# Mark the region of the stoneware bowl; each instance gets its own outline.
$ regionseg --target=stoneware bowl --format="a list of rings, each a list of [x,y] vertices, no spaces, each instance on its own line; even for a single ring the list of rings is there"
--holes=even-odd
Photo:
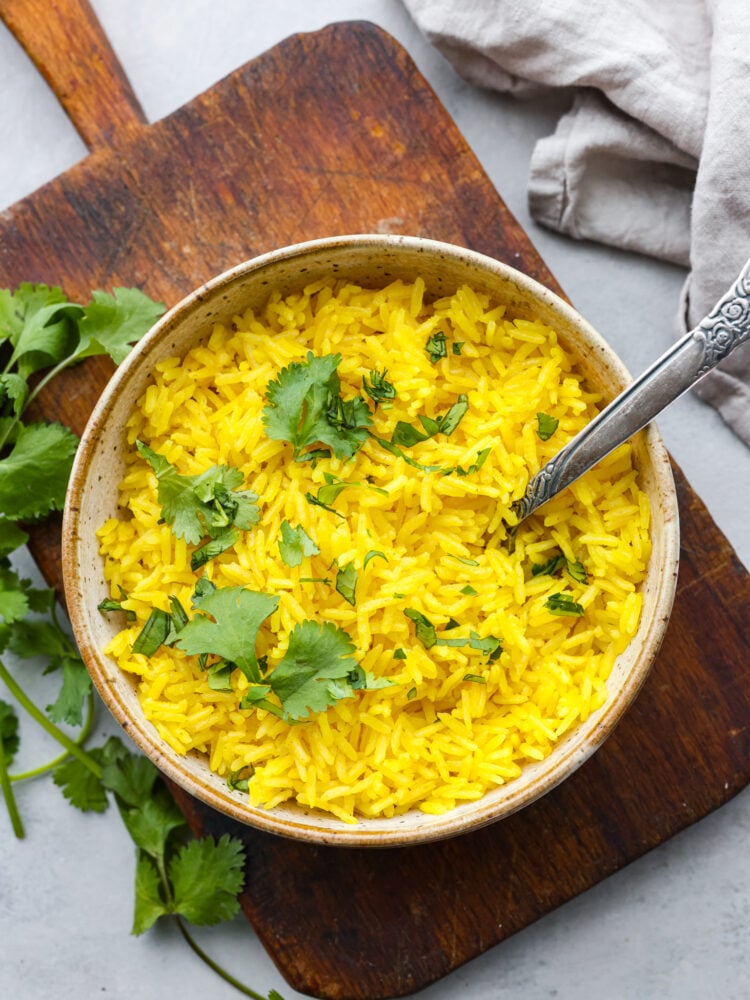
[[[123,471],[124,424],[159,360],[183,353],[207,335],[215,321],[230,323],[233,316],[249,307],[260,308],[273,288],[288,293],[323,277],[340,276],[372,288],[400,277],[409,282],[421,274],[432,297],[442,296],[465,282],[507,304],[512,314],[533,316],[556,328],[564,344],[576,356],[590,384],[611,399],[630,381],[629,373],[603,339],[564,300],[511,267],[461,248],[418,238],[364,235],[320,240],[278,250],[236,266],[192,293],[158,322],[118,370],[101,397],[84,434],[73,471],[65,513],[63,558],[68,606],[77,642],[102,700],[141,750],[171,779],[198,798],[231,817],[273,833],[312,842],[346,846],[389,846],[423,842],[457,835],[498,820],[531,803],[571,774],[608,736],[639,690],[661,643],[673,601],[678,557],[678,527],[676,498],[667,454],[653,425],[636,439],[637,461],[653,510],[653,550],[646,582],[643,614],[638,634],[616,663],[608,683],[609,696],[604,706],[567,734],[545,760],[526,764],[521,777],[441,816],[415,810],[392,819],[365,819],[353,826],[297,806],[283,805],[270,810],[249,807],[243,794],[228,789],[225,780],[211,773],[203,757],[176,755],[142,716],[132,678],[122,673],[102,651],[118,629],[117,616],[100,614],[96,606],[108,594],[95,532],[117,509],[117,487]]]

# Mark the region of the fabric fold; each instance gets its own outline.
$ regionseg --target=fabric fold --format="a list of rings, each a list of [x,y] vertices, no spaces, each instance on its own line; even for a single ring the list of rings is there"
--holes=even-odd
[[[404,0],[416,23],[463,77],[475,84],[523,97],[554,88],[572,89],[574,100],[553,134],[538,141],[531,158],[528,195],[531,215],[539,223],[577,239],[589,239],[670,261],[690,268],[676,324],[682,332],[693,326],[712,308],[750,256],[750,130],[746,127],[750,108],[750,27],[745,0],[672,0],[666,5],[648,0],[539,0],[532,8],[523,0]],[[750,347],[740,348],[698,386],[698,394],[713,406],[742,439],[750,445]]]

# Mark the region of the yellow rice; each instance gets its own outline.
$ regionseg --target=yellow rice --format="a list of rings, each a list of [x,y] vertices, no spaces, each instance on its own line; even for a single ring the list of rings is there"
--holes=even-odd
[[[626,444],[520,527],[512,554],[503,522],[531,475],[595,414],[598,397],[588,391],[553,330],[535,322],[505,317],[504,310],[468,287],[429,305],[423,300],[424,284],[419,280],[372,291],[342,283],[317,283],[290,297],[272,296],[264,311],[237,316],[231,329],[215,325],[204,345],[159,364],[127,427],[128,441],[141,439],[188,475],[222,463],[238,467],[260,499],[261,520],[236,546],[208,564],[204,572],[217,586],[241,586],[280,595],[278,608],[260,631],[257,654],[268,652],[270,668],[282,655],[294,624],[306,618],[331,622],[349,632],[362,668],[394,682],[381,690],[363,691],[296,726],[262,710],[238,708],[247,680],[235,670],[233,692],[211,691],[196,659],[164,646],[151,658],[132,654],[130,647],[153,607],[167,608],[172,593],[188,608],[196,577],[190,568],[190,548],[161,523],[155,476],[133,448],[121,487],[121,511],[99,530],[106,575],[114,598],[122,586],[138,619],[114,638],[107,652],[136,677],[143,712],[177,753],[201,752],[219,775],[255,769],[248,788],[251,803],[271,808],[289,799],[353,823],[357,817],[389,817],[415,807],[439,814],[517,777],[526,762],[545,758],[562,735],[603,704],[611,666],[638,629],[644,576],[650,550],[648,501],[638,484],[630,446]],[[444,413],[465,392],[470,409],[451,436],[439,435],[408,450],[420,463],[468,468],[483,448],[492,448],[482,468],[466,476],[425,474],[369,439],[352,460],[293,463],[291,445],[267,438],[261,419],[267,385],[289,362],[305,360],[308,349],[319,355],[339,352],[343,399],[362,393],[362,375],[386,368],[399,398],[375,412],[373,432],[389,439],[396,423]],[[403,609],[416,608],[440,628],[454,618],[463,628],[502,640],[502,654],[492,662],[478,649],[421,645]],[[290,569],[280,557],[278,542],[282,520],[304,527],[321,552]],[[324,472],[388,490],[346,489],[335,502],[344,519],[304,501],[324,483]],[[301,582],[300,578],[330,577],[333,560],[358,568],[356,607],[347,603],[331,584]],[[586,583],[563,576],[532,575],[531,568],[558,553],[585,566]],[[561,591],[585,608],[582,617],[554,616],[544,605],[549,596]],[[424,345],[436,329],[447,334],[448,356],[432,365]],[[536,432],[539,411],[560,420],[558,429],[545,443]],[[387,556],[362,565],[370,549]]]

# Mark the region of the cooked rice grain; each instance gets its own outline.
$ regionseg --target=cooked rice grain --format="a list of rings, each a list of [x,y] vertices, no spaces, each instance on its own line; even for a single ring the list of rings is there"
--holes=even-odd
[[[468,287],[426,306],[422,280],[371,291],[349,284],[318,283],[284,299],[275,293],[261,313],[237,316],[231,329],[215,325],[206,344],[161,363],[127,425],[128,441],[143,440],[186,474],[198,474],[214,463],[237,466],[260,498],[261,521],[230,550],[208,564],[205,571],[217,586],[241,586],[280,594],[279,607],[259,633],[259,653],[270,652],[271,666],[286,647],[292,626],[304,618],[333,622],[350,633],[362,667],[393,682],[388,688],[362,692],[295,727],[262,710],[237,707],[248,682],[235,670],[232,693],[211,691],[196,659],[163,647],[151,658],[131,654],[132,643],[154,605],[166,609],[170,593],[189,606],[194,583],[189,548],[161,522],[154,474],[132,447],[120,494],[121,511],[99,531],[107,581],[114,597],[122,586],[138,619],[111,642],[108,654],[135,676],[144,713],[176,753],[207,753],[211,768],[223,777],[251,764],[250,801],[268,808],[290,799],[353,823],[357,817],[389,817],[413,808],[437,815],[518,777],[525,762],[544,759],[563,735],[604,703],[609,671],[638,628],[643,580],[650,549],[648,499],[638,487],[630,446],[625,444],[520,527],[512,555],[503,541],[511,502],[523,493],[529,477],[595,414],[598,397],[588,390],[552,330],[536,322],[505,317],[504,309]],[[464,477],[424,474],[369,439],[351,462],[292,463],[290,445],[265,437],[261,416],[267,383],[290,362],[304,360],[307,352],[343,354],[339,371],[344,399],[362,392],[362,375],[385,368],[399,395],[392,406],[376,408],[374,432],[389,439],[397,421],[442,414],[465,392],[470,408],[455,432],[420,443],[411,450],[420,463],[469,467],[483,448],[492,448],[482,468]],[[462,628],[447,635],[497,636],[504,650],[492,663],[479,649],[420,645],[403,609],[420,609],[439,629],[454,618]],[[321,550],[295,569],[284,565],[277,545],[282,520],[302,525]],[[335,501],[343,520],[303,499],[324,483],[324,472],[384,488],[388,495],[351,487]],[[300,579],[328,576],[334,560],[354,563],[359,572],[354,608],[329,585]],[[586,582],[530,572],[558,552],[586,567]],[[583,617],[555,616],[544,605],[550,595],[562,592],[584,607]],[[447,334],[448,356],[431,364],[425,340],[438,329]],[[559,427],[546,443],[536,433],[538,412],[557,418]],[[362,565],[369,549],[387,556]]]

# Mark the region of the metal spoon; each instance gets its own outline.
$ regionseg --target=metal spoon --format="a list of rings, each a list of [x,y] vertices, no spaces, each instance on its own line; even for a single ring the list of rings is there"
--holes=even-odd
[[[530,480],[525,495],[513,503],[513,510],[521,521],[555,495],[569,486],[599,461],[655,418],[663,409],[693,386],[741,344],[750,339],[750,261],[748,261],[731,287],[706,317],[624,390]]]

